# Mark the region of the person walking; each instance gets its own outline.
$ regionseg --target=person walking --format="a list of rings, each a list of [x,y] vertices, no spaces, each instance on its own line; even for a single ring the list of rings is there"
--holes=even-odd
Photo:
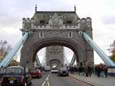
[[[104,74],[107,79],[108,76],[108,68],[105,64],[104,66]]]

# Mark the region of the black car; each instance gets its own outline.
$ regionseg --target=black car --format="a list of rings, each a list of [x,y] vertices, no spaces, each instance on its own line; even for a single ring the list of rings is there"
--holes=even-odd
[[[69,73],[66,67],[61,67],[58,72],[58,75],[61,76],[69,76]]]
[[[32,83],[31,78],[32,80],[31,75],[32,74],[30,74],[28,69],[24,67],[18,66],[10,66],[6,68],[5,73],[2,77],[1,86],[26,86],[24,85],[30,86]]]

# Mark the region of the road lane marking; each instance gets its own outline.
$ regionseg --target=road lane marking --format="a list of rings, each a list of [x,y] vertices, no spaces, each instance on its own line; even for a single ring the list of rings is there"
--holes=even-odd
[[[47,85],[50,86],[49,81],[47,81]]]
[[[47,77],[46,76],[46,81],[50,80],[49,79],[49,73]]]
[[[49,82],[49,78],[50,74],[49,73],[45,80],[42,84],[41,86],[45,86],[46,83],[47,85],[50,86]]]
[[[50,86],[49,82],[49,78],[50,74],[49,73],[46,79],[47,85]]]
[[[41,86],[44,86],[46,82],[44,81]]]

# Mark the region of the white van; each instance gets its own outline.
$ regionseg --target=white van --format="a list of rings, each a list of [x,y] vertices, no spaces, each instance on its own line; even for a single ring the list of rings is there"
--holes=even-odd
[[[44,69],[46,71],[50,71],[50,66],[45,66]]]

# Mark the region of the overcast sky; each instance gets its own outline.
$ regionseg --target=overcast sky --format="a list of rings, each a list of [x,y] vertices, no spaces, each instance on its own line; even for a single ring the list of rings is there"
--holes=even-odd
[[[9,44],[10,43],[13,47],[21,37],[21,33],[20,29],[22,26],[22,18],[25,17],[32,17],[34,13],[34,8],[37,3],[38,7],[38,10],[44,11],[47,10],[58,10],[60,11],[71,10],[69,11],[74,10],[74,5],[76,5],[76,11],[78,15],[80,18],[85,17],[90,17],[92,18],[93,28],[93,36],[94,40],[99,47],[107,54],[109,54],[107,50],[114,39],[115,41],[115,0],[0,0],[0,40],[8,40]],[[100,59],[98,57],[96,60],[97,55],[95,53],[95,63],[99,63],[100,61]],[[69,52],[71,51],[67,51],[65,52]]]

